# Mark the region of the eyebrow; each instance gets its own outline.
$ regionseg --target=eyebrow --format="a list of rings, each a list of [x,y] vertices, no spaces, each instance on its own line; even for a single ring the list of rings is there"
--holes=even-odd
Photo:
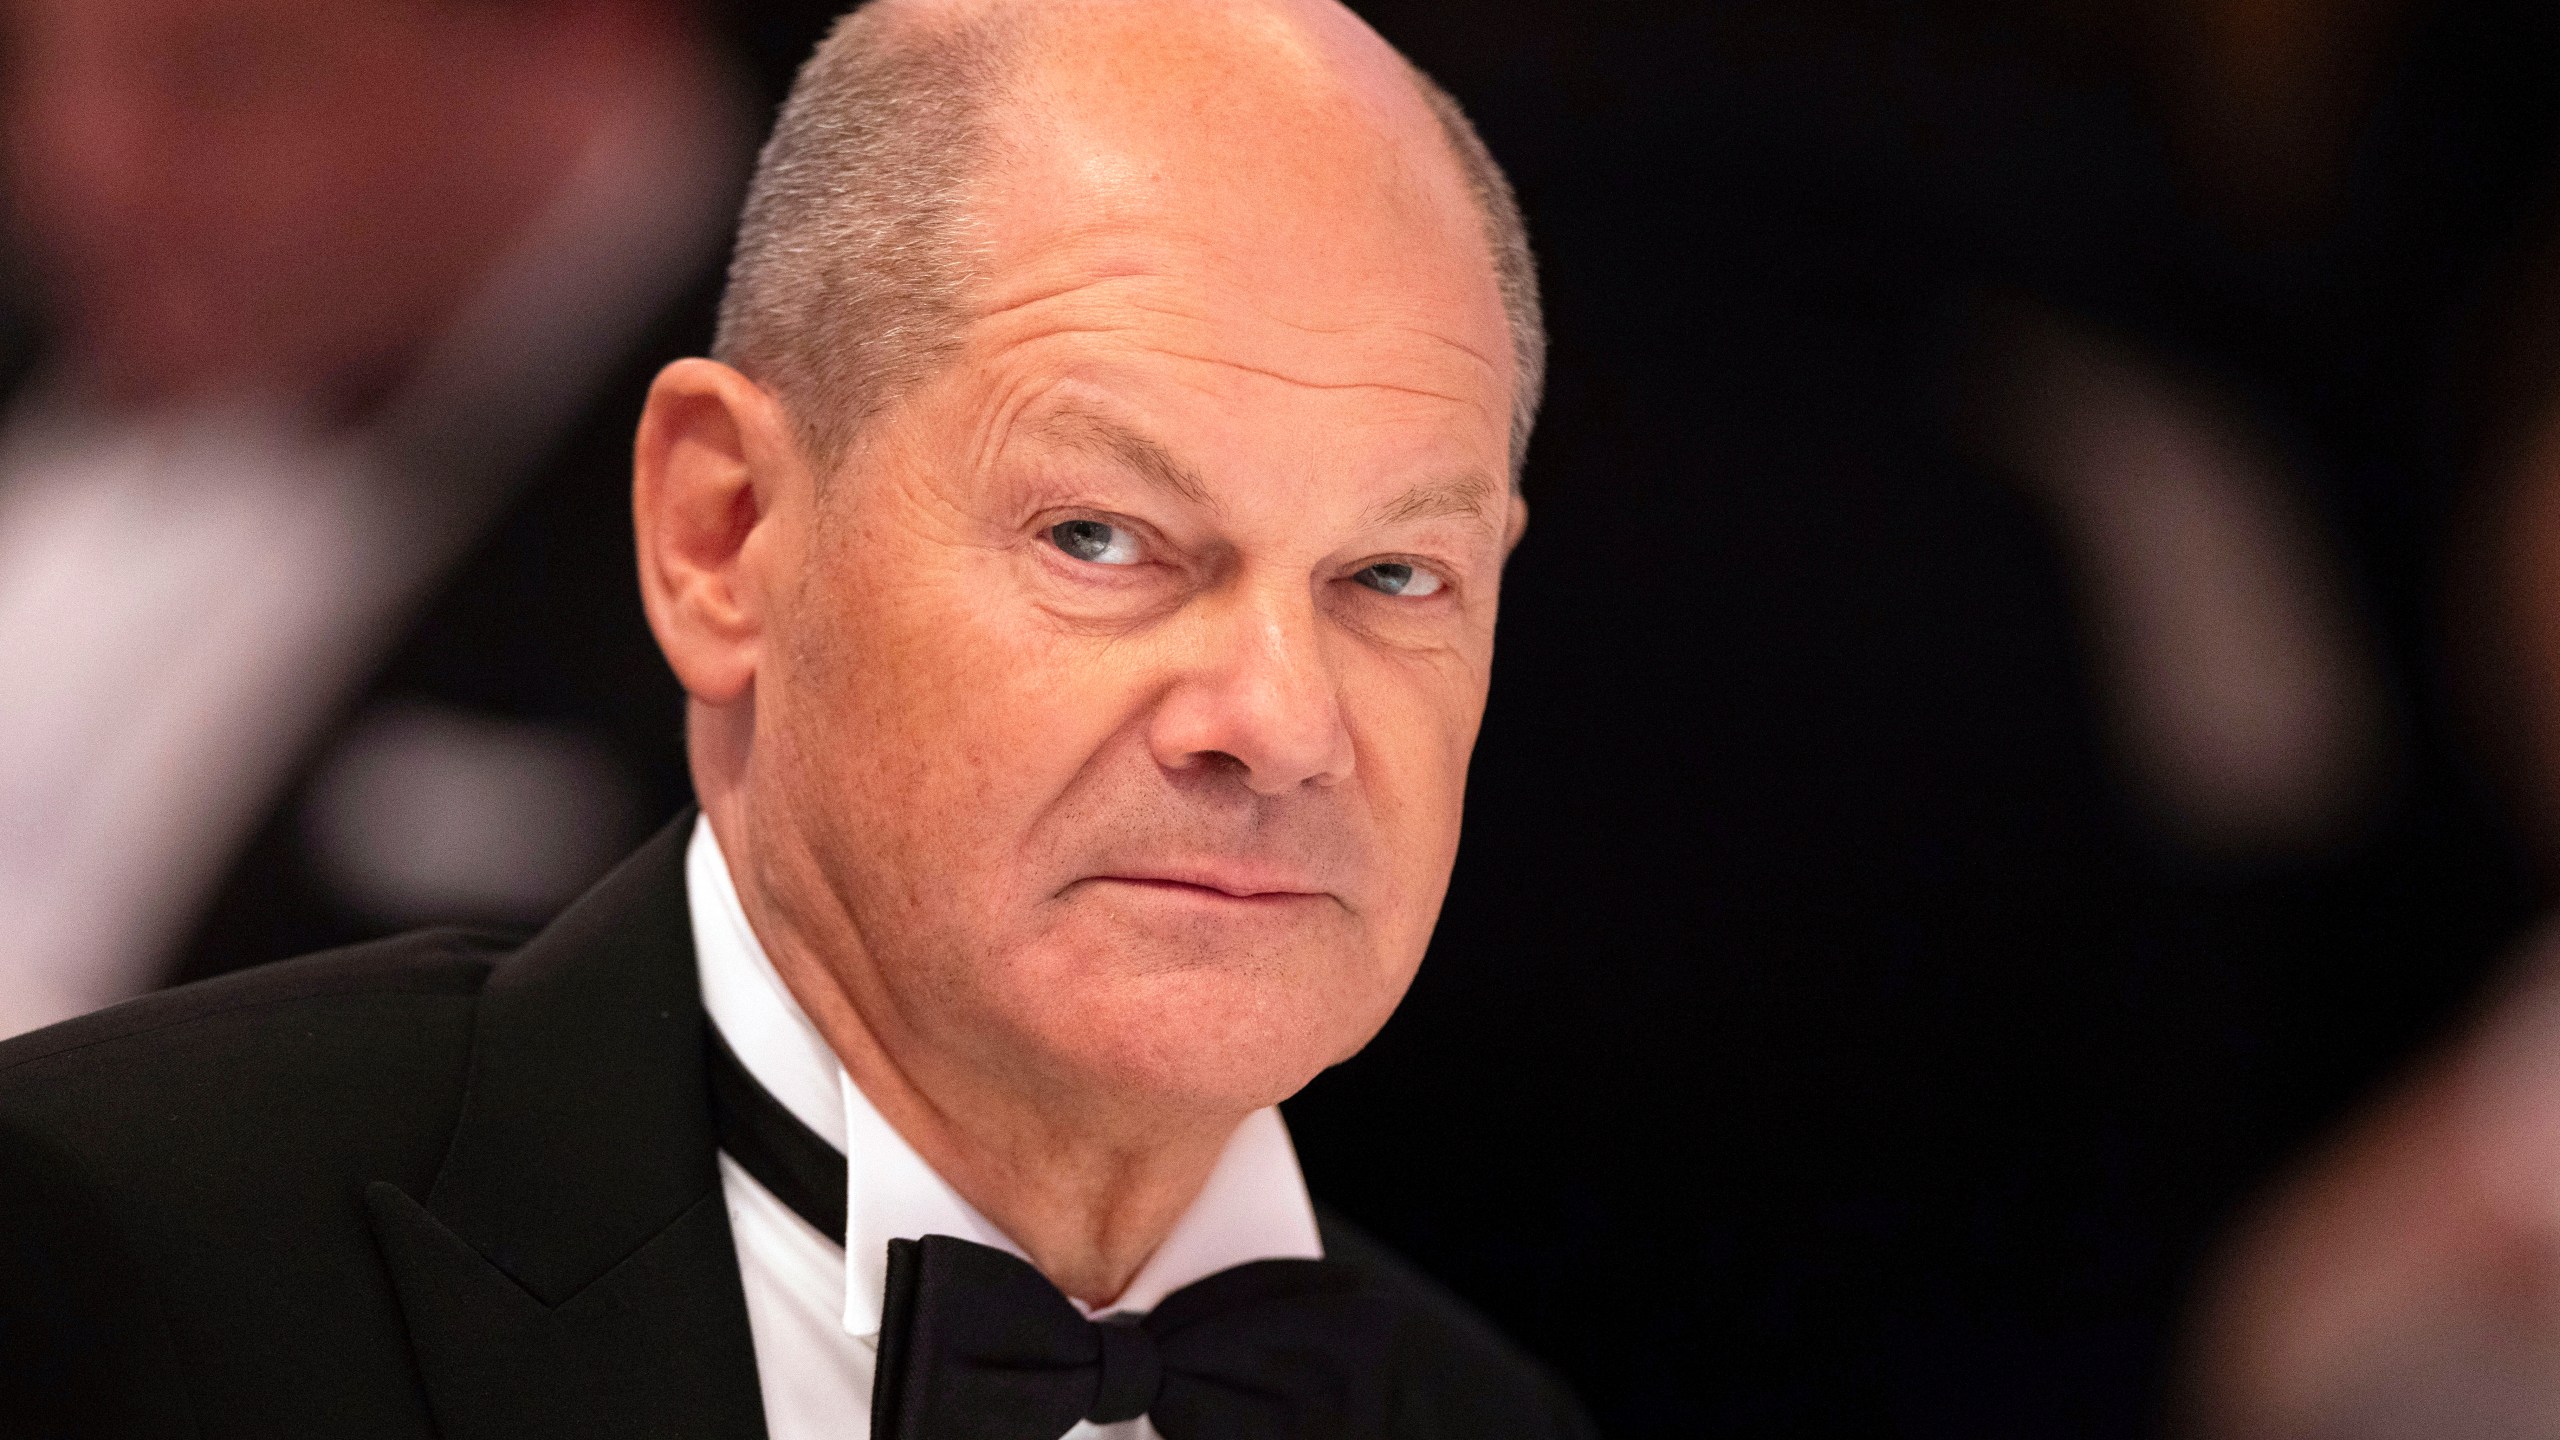
[[[1472,473],[1421,484],[1370,512],[1372,524],[1391,524],[1446,517],[1466,518],[1488,526],[1492,525],[1491,500],[1496,488],[1484,475]]]
[[[1039,424],[1040,433],[1069,446],[1091,452],[1120,463],[1149,484],[1176,497],[1212,510],[1218,508],[1202,478],[1157,442],[1105,416],[1081,408],[1057,412]]]

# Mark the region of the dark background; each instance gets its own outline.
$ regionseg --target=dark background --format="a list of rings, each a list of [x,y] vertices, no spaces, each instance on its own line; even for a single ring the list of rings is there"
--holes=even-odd
[[[1317,1193],[1409,1252],[1568,1373],[1614,1436],[2136,1436],[2163,1423],[2182,1306],[2234,1209],[2452,1019],[2533,918],[2540,892],[2453,675],[2454,538],[2484,439],[2469,380],[2545,222],[2560,138],[2560,16],[2533,3],[2331,7],[2358,46],[2335,88],[2320,184],[2255,206],[2246,165],[2216,193],[2215,152],[2253,137],[2193,119],[2176,7],[2152,4],[1373,0],[1356,8],[1463,99],[1518,183],[1541,254],[1554,343],[1552,396],[1528,472],[1534,526],[1514,565],[1464,850],[1435,951],[1408,1006],[1373,1048],[1292,1103],[1292,1120]],[[2138,812],[2108,750],[2082,599],[2045,512],[1955,440],[1947,397],[1983,306],[2023,295],[2175,356],[2260,418],[2304,477],[2383,679],[2394,756],[2382,794],[2352,832],[2311,853],[2242,861],[2190,853]],[[763,11],[753,33],[776,63],[806,44],[807,20]]]

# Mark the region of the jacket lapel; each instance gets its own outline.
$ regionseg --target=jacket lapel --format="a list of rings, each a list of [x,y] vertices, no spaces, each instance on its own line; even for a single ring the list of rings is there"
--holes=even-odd
[[[447,1440],[526,1435],[677,1436],[741,1440],[763,1436],[762,1410],[743,1294],[714,1155],[704,1064],[705,1023],[698,992],[683,874],[688,813],[492,973],[480,1001],[470,1073],[448,1157],[423,1202],[383,1182],[366,1195],[374,1230],[398,1292],[435,1419]]]

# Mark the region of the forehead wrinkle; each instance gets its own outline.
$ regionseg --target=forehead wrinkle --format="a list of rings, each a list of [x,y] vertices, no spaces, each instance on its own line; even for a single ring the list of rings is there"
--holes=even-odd
[[[1231,369],[1305,389],[1330,392],[1366,390],[1402,395],[1464,407],[1475,404],[1468,397],[1423,387],[1378,380],[1336,381],[1309,379],[1234,358],[1196,353],[1142,340],[1142,347],[1152,354],[1189,363]],[[1007,339],[1011,348],[1071,335],[1126,337],[1139,328],[1128,324],[1106,324],[1061,320]]]
[[[1030,292],[990,299],[976,307],[972,319],[981,322],[1004,318],[1051,302],[1062,301],[1117,282],[1155,278],[1152,272],[1142,267],[1131,266],[1067,279],[1042,278],[1045,283]]]
[[[1509,361],[1507,354],[1498,361],[1464,342],[1421,324],[1376,321],[1323,325],[1282,315],[1248,290],[1240,297],[1262,322],[1302,334],[1326,337],[1355,336],[1384,329],[1460,355],[1490,376],[1499,376]],[[981,323],[1022,314],[1050,304],[1066,303],[1093,290],[1126,282],[1165,278],[1148,270],[1134,267],[1047,285],[1033,293],[1011,297],[980,307],[975,318]],[[1314,389],[1378,388],[1460,404],[1469,403],[1462,397],[1426,389],[1379,382],[1321,382],[1304,380],[1274,369],[1153,345],[1162,354],[1199,363],[1230,365],[1248,372]],[[1142,295],[1114,296],[1112,302],[1139,316],[1166,318],[1214,328],[1217,322],[1193,308],[1150,299]],[[1033,332],[1015,337],[1016,343],[1073,334],[1124,334],[1139,327],[1132,322],[1098,323],[1089,318],[1055,320]]]
[[[1157,354],[1192,363],[1223,367],[1274,380],[1299,388],[1327,392],[1350,391],[1379,391],[1463,406],[1472,404],[1466,397],[1414,386],[1376,380],[1346,381],[1313,380],[1232,358],[1195,354],[1158,346],[1150,346]]]
[[[1115,462],[1154,487],[1176,497],[1213,510],[1219,508],[1205,481],[1158,442],[1100,413],[1085,408],[1071,406],[1051,413],[1037,423],[1036,432],[1052,441]]]
[[[1428,326],[1404,320],[1356,320],[1336,325],[1325,325],[1286,316],[1270,305],[1265,297],[1246,287],[1239,292],[1243,303],[1268,323],[1310,335],[1329,336],[1354,335],[1366,332],[1387,331],[1414,337],[1429,344],[1455,351],[1493,376],[1499,376],[1511,362],[1507,347],[1498,360],[1459,339]],[[1141,308],[1158,308],[1160,313],[1184,314],[1169,307],[1147,307],[1140,301]]]

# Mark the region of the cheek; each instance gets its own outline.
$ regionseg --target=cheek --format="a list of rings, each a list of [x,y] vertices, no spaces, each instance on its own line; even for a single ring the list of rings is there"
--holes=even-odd
[[[1060,636],[1027,604],[1001,553],[976,547],[926,544],[901,557],[857,556],[848,547],[830,546],[803,592],[826,608],[803,617],[796,675],[778,688],[806,699],[794,729],[829,752],[822,760],[849,810],[877,833],[899,837],[901,868],[987,876],[1019,861],[1032,835],[1139,704],[1140,688],[1088,638]],[[887,521],[858,530],[898,534]]]
[[[1384,846],[1382,860],[1427,918],[1435,913],[1458,842],[1468,768],[1485,697],[1481,668],[1447,656],[1417,657],[1392,656],[1356,666],[1345,680],[1343,703],[1353,734],[1363,786]]]

